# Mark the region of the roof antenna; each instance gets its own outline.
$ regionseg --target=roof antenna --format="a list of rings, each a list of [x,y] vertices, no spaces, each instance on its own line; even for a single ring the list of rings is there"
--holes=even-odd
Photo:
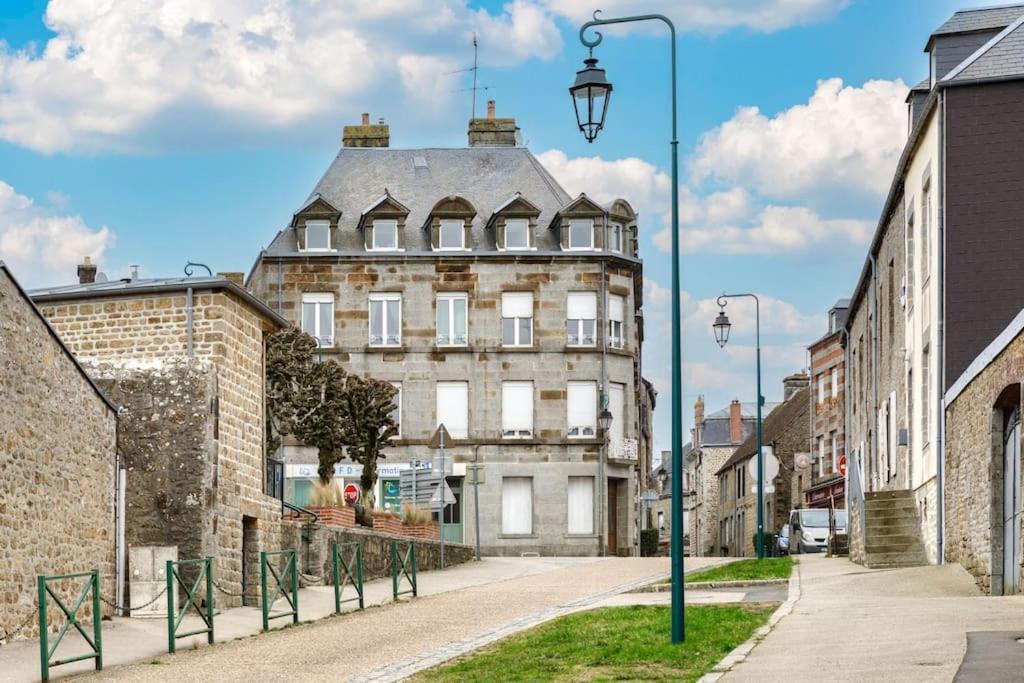
[[[472,70],[473,74],[473,82],[472,109],[471,120],[476,118],[476,100],[477,88],[478,66],[478,43],[475,31],[473,34],[474,62]]]

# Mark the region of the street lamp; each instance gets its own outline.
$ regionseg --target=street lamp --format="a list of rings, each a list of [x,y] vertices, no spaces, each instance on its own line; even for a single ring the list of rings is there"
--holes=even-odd
[[[613,418],[612,414],[607,407],[603,407],[597,419],[601,443],[600,447],[599,486],[598,491],[604,501],[607,497],[606,490],[607,482],[605,475],[605,464],[608,459],[608,448],[610,432],[610,428]],[[607,526],[606,517],[611,511],[602,505],[600,509],[599,521],[601,528],[598,535],[599,541],[599,556],[604,557],[607,553]],[[605,399],[602,392],[602,405]]]
[[[756,453],[758,478],[757,483],[757,524],[756,547],[758,559],[763,559],[765,555],[764,540],[764,459],[762,449],[762,406],[764,402],[761,393],[761,361],[759,307],[759,300],[757,296],[751,293],[723,294],[716,300],[721,310],[713,325],[716,341],[723,349],[728,341],[731,328],[731,324],[725,312],[725,307],[729,298],[752,298],[755,303],[756,357]]]
[[[593,56],[593,49],[602,42],[603,35],[596,30],[594,39],[588,39],[585,34],[588,29],[603,25],[649,21],[664,22],[670,33],[671,142],[671,229],[672,367],[671,381],[672,403],[672,463],[671,554],[672,580],[671,607],[673,644],[685,641],[682,522],[683,518],[682,493],[682,390],[680,348],[681,334],[678,169],[676,34],[674,25],[665,15],[651,14],[605,19],[599,18],[600,11],[595,11],[592,20],[582,24],[579,34],[580,42],[591,51],[584,69],[577,73],[576,83],[568,90],[572,96],[578,124],[588,142],[592,142],[603,127],[612,88]],[[580,109],[585,100],[586,106]]]
[[[607,437],[613,418],[612,413],[605,407],[598,416],[598,425],[603,434]]]

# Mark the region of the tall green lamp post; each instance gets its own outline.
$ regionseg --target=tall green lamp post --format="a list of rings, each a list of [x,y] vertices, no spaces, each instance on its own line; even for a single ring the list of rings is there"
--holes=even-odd
[[[672,462],[671,557],[672,579],[671,609],[672,621],[672,643],[680,643],[685,641],[683,567],[682,414],[682,392],[680,346],[681,337],[680,308],[680,266],[678,176],[676,32],[673,23],[664,15],[652,14],[605,19],[599,18],[600,11],[595,11],[592,20],[582,25],[579,34],[581,43],[590,50],[589,57],[584,60],[584,68],[577,72],[575,83],[569,90],[574,104],[578,127],[591,144],[604,126],[612,87],[593,55],[593,49],[602,42],[602,33],[594,31],[595,38],[591,40],[585,34],[588,29],[603,25],[651,21],[662,21],[669,28],[671,41],[671,163],[672,185],[671,191],[672,349]]]
[[[758,559],[763,559],[765,555],[764,540],[764,458],[762,448],[762,412],[763,398],[761,392],[761,358],[759,312],[759,298],[755,295],[747,292],[738,294],[722,294],[717,300],[720,310],[713,325],[716,341],[723,349],[728,341],[731,328],[731,324],[725,313],[725,307],[729,298],[752,298],[755,303],[756,343],[756,381],[757,385],[756,400],[756,452],[758,479],[757,484],[757,524],[756,547]]]

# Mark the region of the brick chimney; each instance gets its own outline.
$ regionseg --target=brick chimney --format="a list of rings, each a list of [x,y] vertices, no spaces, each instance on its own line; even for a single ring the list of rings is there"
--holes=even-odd
[[[697,400],[694,405],[694,426],[692,439],[694,447],[701,445],[702,429],[704,418],[704,403],[703,396],[699,395]]]
[[[519,131],[514,118],[496,118],[495,111],[496,107],[494,99],[487,102],[487,118],[483,119],[475,118],[470,120],[468,132],[468,143],[470,147],[514,147],[520,145],[520,138]]]
[[[226,279],[240,286],[244,286],[244,272],[239,272],[230,271],[226,272],[218,272],[217,275]]]
[[[809,376],[801,372],[789,376],[783,379],[784,393],[784,400],[788,400],[801,389],[809,385]]]
[[[742,441],[742,408],[740,402],[734,398],[730,405],[729,419],[730,433],[730,441],[737,444]]]
[[[90,256],[85,256],[82,264],[77,266],[77,273],[80,284],[90,284],[95,282],[97,273],[97,266],[92,264]]]
[[[389,147],[389,127],[383,119],[379,119],[379,123],[375,125],[370,123],[370,113],[362,113],[361,125],[343,126],[343,147]]]

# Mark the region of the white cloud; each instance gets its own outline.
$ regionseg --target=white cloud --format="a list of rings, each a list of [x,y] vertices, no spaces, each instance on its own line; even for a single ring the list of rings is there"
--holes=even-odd
[[[737,27],[741,27],[760,32],[770,32],[796,25],[804,25],[832,17],[849,4],[849,0],[685,0],[649,0],[643,4],[643,12],[666,14],[676,25],[677,31],[708,32],[714,33]],[[595,6],[594,0],[545,0],[547,6],[577,22],[589,21]],[[607,18],[638,13],[638,6],[635,0],[604,0],[600,5],[603,10],[602,18]],[[649,31],[662,30],[658,25],[629,25],[625,30],[635,29]],[[614,30],[603,26],[602,32]]]
[[[795,305],[768,295],[759,293],[761,329],[762,335],[776,334],[812,338],[820,335],[825,328],[826,320],[824,314],[804,314]],[[729,299],[726,305],[726,312],[732,324],[731,339],[753,337],[755,330],[756,313],[754,300],[746,297]],[[719,311],[716,297],[696,301],[693,311],[683,322],[685,329],[706,329],[708,335],[713,335],[712,324]]]
[[[85,256],[90,256],[96,264],[100,262],[105,252],[114,242],[114,234],[105,226],[97,230],[91,229],[79,215],[59,215],[53,208],[39,207],[29,198],[16,192],[12,186],[0,180],[0,257],[22,283],[31,286],[53,281],[70,281],[74,273],[74,267]]]
[[[538,159],[566,190],[572,197],[583,192],[600,203],[608,202],[618,198],[625,198],[640,213],[644,207],[657,213],[668,211],[668,194],[672,185],[669,176],[650,163],[636,157],[631,157],[615,160],[606,160],[599,156],[570,158],[562,151],[555,149],[538,154]]]
[[[755,106],[741,108],[733,118],[703,135],[691,165],[693,175],[698,181],[713,179],[750,188],[766,197],[809,200],[810,196],[828,190],[840,192],[859,191],[876,196],[886,191],[906,136],[905,97],[908,89],[902,81],[875,80],[858,87],[844,86],[840,78],[819,81],[815,92],[805,104],[797,105],[769,118]]]
[[[152,129],[221,124],[226,136],[240,130],[292,125],[319,117],[355,117],[376,100],[396,108],[394,83],[401,83],[403,99],[416,106],[425,90],[436,100],[450,100],[458,79],[441,69],[471,60],[470,36],[474,31],[481,35],[483,64],[512,65],[531,58],[549,58],[561,50],[561,36],[549,13],[531,0],[513,0],[497,15],[446,0],[394,0],[323,2],[316,0],[148,0],[144,2],[108,1],[100,12],[94,0],[50,0],[44,19],[55,34],[40,52],[12,51],[0,42],[0,139],[45,152],[87,148],[130,148],[141,145]]]

